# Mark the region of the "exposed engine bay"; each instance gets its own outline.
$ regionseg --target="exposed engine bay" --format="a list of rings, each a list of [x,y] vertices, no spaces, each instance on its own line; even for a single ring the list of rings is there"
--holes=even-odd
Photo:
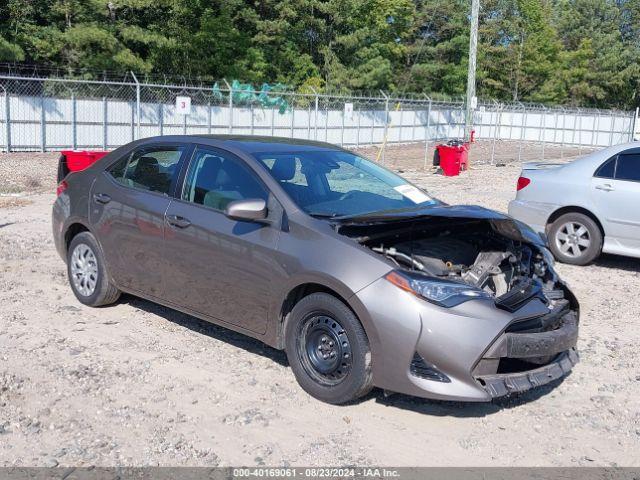
[[[555,283],[557,279],[540,248],[523,240],[509,238],[509,230],[486,219],[436,218],[427,221],[403,222],[395,224],[371,224],[368,229],[363,225],[341,227],[340,231],[350,236],[356,234],[356,240],[387,258],[399,268],[422,272],[430,276],[462,282],[490,293],[496,297],[503,297],[516,286],[521,289],[534,282],[552,297]]]

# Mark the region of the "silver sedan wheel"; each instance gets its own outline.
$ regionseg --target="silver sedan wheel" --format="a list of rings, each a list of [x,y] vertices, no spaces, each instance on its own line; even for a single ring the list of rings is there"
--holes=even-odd
[[[98,268],[96,256],[89,246],[81,243],[77,245],[73,251],[71,259],[71,279],[76,290],[81,295],[86,297],[91,296],[94,292],[97,284],[98,274]]]
[[[582,256],[585,251],[591,246],[591,237],[587,228],[580,223],[573,221],[564,224],[558,229],[555,238],[556,245],[561,252],[568,257],[575,258]]]

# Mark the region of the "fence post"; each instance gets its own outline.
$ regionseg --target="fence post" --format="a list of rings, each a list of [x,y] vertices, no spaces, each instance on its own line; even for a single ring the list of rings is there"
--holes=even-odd
[[[361,121],[360,102],[358,102],[357,118],[356,135],[356,148],[360,147],[359,146],[360,131],[361,123]]]
[[[376,120],[375,114],[375,110],[371,112],[371,123],[370,136],[370,140],[369,145],[374,145],[375,134]]]
[[[5,87],[3,86],[5,102],[5,127],[6,143],[7,153],[11,153],[11,126],[10,103],[10,97]]]
[[[138,139],[141,138],[141,121],[140,117],[141,113],[141,100],[140,96],[141,92],[140,89],[140,85],[136,76],[134,72],[130,71],[136,85],[136,136]]]
[[[432,102],[431,98],[427,96],[428,101],[427,114],[425,132],[425,153],[423,170],[426,170],[428,159],[428,155],[430,140],[430,124],[431,110]]]
[[[108,140],[108,105],[107,98],[103,96],[102,100],[103,110],[103,150],[107,150]]]
[[[345,122],[345,112],[344,103],[342,104],[341,121],[341,143],[340,141],[341,148],[344,144],[344,140]]]
[[[318,115],[319,99],[317,91],[312,87],[311,88],[311,89],[315,96],[314,107],[314,140],[317,140],[318,120]]]
[[[382,154],[381,158],[383,166],[385,163],[385,146],[388,133],[389,121],[389,98],[384,91],[380,90],[380,92],[383,96],[385,100],[385,118],[383,138]]]
[[[327,142],[328,142],[328,122],[329,118],[328,101],[325,110],[325,119],[324,126],[325,136],[324,141]]]
[[[498,126],[499,122],[500,108],[500,104],[497,103],[497,101],[493,100],[494,106],[495,104],[496,114],[496,118],[494,126],[493,139],[492,143],[491,158],[491,162],[492,166],[494,164],[495,156],[495,147],[496,143]]]
[[[135,141],[135,106],[134,102],[130,102],[131,110],[130,131],[131,129],[131,141]]]
[[[562,122],[562,126],[561,147],[561,159],[563,159],[564,151],[565,136],[566,128],[566,111],[564,107],[560,107],[562,111],[563,120]]]
[[[272,108],[271,111],[271,135],[272,137],[275,136],[275,108]]]
[[[557,108],[554,108],[554,122],[553,141],[554,145],[557,144],[557,140],[558,120],[558,112]]]
[[[159,134],[161,137],[164,133],[164,106],[161,102],[158,105],[158,116],[159,130]]]
[[[250,134],[253,135],[254,135],[254,106],[252,102],[250,105],[250,113],[251,117],[250,128]]]
[[[290,138],[294,138],[294,133],[295,113],[295,99],[292,95],[291,121],[290,130]]]
[[[596,141],[596,133],[599,127],[599,121],[600,113],[599,109],[596,109],[596,117],[593,121],[593,125],[591,142],[591,146],[594,146]]]
[[[207,130],[208,134],[211,134],[212,130],[212,106],[210,100],[207,104]]]
[[[609,146],[613,145],[613,140],[615,125],[615,120],[616,118],[613,111],[611,113],[611,126],[609,140]]]
[[[41,112],[40,118],[41,140],[41,152],[46,152],[46,120],[45,103],[45,99],[43,95],[41,95],[40,100],[40,114]]]
[[[400,106],[399,111],[400,109],[399,128],[399,142],[402,143],[402,135],[404,111],[404,105],[399,101]],[[395,163],[395,158],[394,160],[394,165]]]
[[[542,160],[544,161],[545,157],[545,153],[546,133],[546,114],[547,108],[543,105],[542,104],[543,111],[541,119],[542,125],[541,132]]]
[[[223,80],[227,87],[229,91],[229,100],[228,104],[229,116],[228,130],[229,134],[233,134],[233,107],[234,109],[233,100],[233,90],[232,86],[228,83],[226,79],[223,79]]]
[[[527,115],[527,111],[526,107],[520,101],[516,102],[521,106],[522,110],[521,122],[520,141],[519,149],[518,154],[518,162],[521,163],[523,144],[525,140],[526,132]]]
[[[578,107],[578,126],[576,131],[578,132],[578,152],[579,156],[581,154],[582,146],[582,116],[581,111]],[[575,135],[574,137],[574,142],[575,140]]]
[[[77,149],[77,110],[76,99],[75,94],[72,94],[71,101],[72,99],[72,148],[73,150]]]

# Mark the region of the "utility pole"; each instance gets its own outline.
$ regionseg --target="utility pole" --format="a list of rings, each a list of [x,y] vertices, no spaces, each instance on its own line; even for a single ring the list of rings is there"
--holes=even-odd
[[[468,140],[471,134],[471,130],[473,126],[473,113],[476,107],[476,64],[478,36],[478,23],[480,0],[472,0],[470,34],[469,53],[468,76],[467,82],[466,105],[465,132],[465,139]]]

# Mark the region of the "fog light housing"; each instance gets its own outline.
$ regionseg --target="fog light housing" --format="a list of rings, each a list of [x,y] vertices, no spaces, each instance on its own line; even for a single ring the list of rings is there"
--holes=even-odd
[[[450,383],[451,381],[445,374],[441,372],[433,365],[427,362],[420,356],[418,352],[415,352],[410,367],[410,372],[413,376],[428,380],[446,383]]]

